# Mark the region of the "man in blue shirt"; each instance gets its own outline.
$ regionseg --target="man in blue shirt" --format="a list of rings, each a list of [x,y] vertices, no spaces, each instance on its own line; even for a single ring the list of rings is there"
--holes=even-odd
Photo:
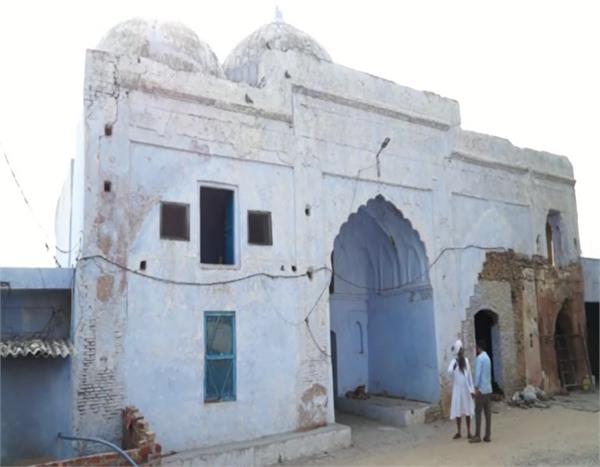
[[[475,407],[476,429],[476,435],[469,441],[472,443],[477,443],[481,442],[480,434],[481,422],[481,413],[483,409],[486,421],[486,429],[483,441],[487,442],[491,442],[491,396],[492,392],[491,375],[491,361],[484,349],[485,345],[479,341],[476,346],[477,357],[476,360],[474,388],[475,386]]]

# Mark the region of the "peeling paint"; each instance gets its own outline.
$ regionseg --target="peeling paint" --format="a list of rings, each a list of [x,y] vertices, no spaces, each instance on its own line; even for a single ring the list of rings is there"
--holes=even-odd
[[[320,384],[316,383],[304,391],[301,397],[301,402],[298,406],[298,429],[312,429],[326,424],[327,416],[326,412],[328,399],[326,388]]]
[[[111,299],[113,293],[114,277],[110,275],[105,274],[98,277],[96,284],[96,296],[98,300],[105,303]]]

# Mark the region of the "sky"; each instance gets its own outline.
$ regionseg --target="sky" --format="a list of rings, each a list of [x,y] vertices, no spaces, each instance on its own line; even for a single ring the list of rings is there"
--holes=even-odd
[[[568,156],[574,165],[582,255],[600,258],[600,177],[600,7],[593,1],[415,1],[343,1],[311,0],[193,1],[165,0],[42,1],[0,1],[0,150],[6,153],[29,201],[31,212],[26,206],[0,153],[0,266],[53,266],[53,260],[44,247],[45,241],[54,246],[54,217],[56,202],[75,150],[75,131],[82,112],[85,50],[94,46],[112,25],[134,16],[182,21],[212,47],[221,62],[241,39],[274,17],[275,7],[279,5],[285,21],[313,36],[330,54],[336,63],[373,74],[412,88],[431,91],[460,101],[462,128],[508,138],[513,144]]]

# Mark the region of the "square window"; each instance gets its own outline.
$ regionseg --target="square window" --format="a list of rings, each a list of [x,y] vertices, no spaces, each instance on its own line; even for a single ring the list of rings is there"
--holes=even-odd
[[[203,186],[200,190],[200,223],[201,263],[208,264],[219,264],[230,265],[235,264],[234,243],[235,230],[234,213],[234,192],[230,190]]]
[[[270,212],[256,211],[248,211],[248,243],[258,245],[272,245],[272,233],[271,214]]]
[[[205,319],[205,402],[231,401],[236,399],[235,377],[236,379],[235,316],[234,312],[205,312]]]
[[[180,240],[189,241],[189,204],[178,203],[162,202],[160,210],[160,239]]]

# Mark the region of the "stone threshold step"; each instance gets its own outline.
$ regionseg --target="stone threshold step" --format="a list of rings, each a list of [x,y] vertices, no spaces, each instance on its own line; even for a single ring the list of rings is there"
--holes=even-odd
[[[335,403],[336,410],[347,413],[360,416],[374,420],[390,426],[404,427],[416,424],[425,424],[427,413],[431,407],[428,403],[376,396],[365,400],[359,400],[342,397],[336,398]]]
[[[326,426],[306,431],[286,433],[268,436],[242,442],[227,443],[210,447],[180,452],[162,459],[162,466],[235,465],[270,465],[279,463],[338,449],[349,447],[351,443],[351,432],[350,427],[339,424],[331,424]]]

